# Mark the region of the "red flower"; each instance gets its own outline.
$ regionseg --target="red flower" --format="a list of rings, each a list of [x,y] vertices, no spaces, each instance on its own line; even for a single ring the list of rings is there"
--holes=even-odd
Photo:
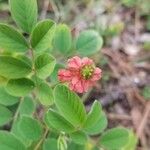
[[[80,57],[76,56],[68,60],[68,65],[67,69],[60,69],[58,73],[58,77],[61,82],[65,82],[69,83],[69,85],[70,89],[76,92],[81,93],[86,92],[89,88],[89,87],[93,86],[96,82],[98,80],[101,78],[101,72],[102,72],[100,68],[96,67],[95,66],[93,60],[89,59],[90,58],[85,57],[81,59]]]

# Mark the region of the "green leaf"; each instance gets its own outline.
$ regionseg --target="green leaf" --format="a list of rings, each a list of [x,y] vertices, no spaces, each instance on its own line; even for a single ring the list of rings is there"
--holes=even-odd
[[[0,126],[2,126],[8,123],[12,118],[12,112],[10,110],[5,107],[1,105],[0,106],[0,117],[1,115],[0,120]]]
[[[52,88],[49,87],[49,85],[43,82],[43,83],[40,84],[37,88],[37,96],[39,100],[42,105],[49,106],[53,104],[54,103],[54,99],[53,92]]]
[[[53,42],[54,46],[55,49],[60,51],[61,53],[65,54],[70,50],[72,43],[72,37],[70,28],[66,25],[65,24],[61,24],[57,26]]]
[[[16,104],[19,100],[19,98],[18,97],[14,97],[8,94],[5,89],[4,87],[0,87],[0,104],[7,106],[10,106]]]
[[[86,119],[86,112],[83,103],[82,103],[80,98],[73,92],[69,90],[66,86],[62,85],[58,85],[55,87],[54,94],[54,98],[56,106],[60,112],[64,117],[64,118],[77,128],[81,128],[83,125]]]
[[[28,57],[27,57],[24,55],[17,55],[17,57],[16,58],[22,61],[27,64],[32,68],[32,60]]]
[[[80,144],[83,145],[88,141],[88,137],[87,136],[84,132],[80,131],[76,131],[78,132],[71,133],[70,136],[74,143]]]
[[[102,112],[100,117],[98,121],[90,127],[84,129],[85,132],[90,135],[96,135],[102,133],[102,132],[107,126],[108,122],[106,116],[104,112]]]
[[[30,140],[35,140],[35,141],[41,138],[42,134],[42,128],[40,123],[36,120],[30,117],[26,116],[22,116],[19,122],[19,126],[18,127],[22,136]]]
[[[29,48],[27,41],[25,39],[18,31],[11,27],[7,25],[0,23],[0,48],[7,51],[14,52],[26,52]]]
[[[105,148],[109,150],[114,150],[123,148],[128,142],[129,138],[129,134],[127,129],[118,127],[119,128],[114,128],[107,131],[101,136],[100,140],[100,144]]]
[[[48,122],[47,126],[48,125],[51,129],[51,127],[56,129],[57,130],[61,132],[69,133],[74,131],[76,129],[66,120],[64,119],[66,118],[64,118],[59,114],[51,109],[50,108],[46,115],[46,118]]]
[[[136,147],[138,140],[137,138],[132,131],[128,131],[129,133],[129,139],[127,145],[124,145],[126,146],[121,149],[122,150],[135,150],[136,148]]]
[[[57,140],[53,138],[48,138],[50,139],[46,139],[44,142],[43,146],[43,150],[58,150],[57,147]]]
[[[35,28],[34,29],[31,36],[31,45],[33,49],[37,52],[41,52],[45,51],[51,47],[52,46],[51,44],[53,37],[55,29],[55,23],[51,20],[45,20],[40,22],[39,22]]]
[[[32,98],[30,97],[25,97],[23,101],[20,105],[19,113],[22,115],[32,115],[35,110],[35,104]]]
[[[102,37],[95,31],[91,30],[87,30],[87,31],[82,32],[79,36],[76,42],[76,48],[79,53],[79,54],[84,55],[84,56],[93,54],[97,52],[102,48],[103,42]]]
[[[32,68],[26,63],[18,59],[14,58],[10,56],[0,56],[0,75],[5,77],[8,78],[12,79],[21,78],[27,76],[32,70]]]
[[[84,128],[87,129],[85,128],[90,128],[97,123],[101,116],[102,110],[102,108],[99,102],[96,100],[93,104],[91,110],[88,115],[87,118],[86,123],[85,121]]]
[[[11,13],[13,18],[16,22],[18,26],[22,28],[25,32],[30,33],[35,25],[37,21],[37,1],[35,0],[22,0],[24,1],[16,0],[9,0],[9,1],[11,8]]]
[[[15,137],[19,137],[19,140],[27,147],[31,145],[32,141],[27,138],[23,137],[22,134],[21,134],[19,129],[18,128],[19,124],[19,120],[20,118],[14,122],[12,127],[11,130],[11,134],[12,132]]]
[[[31,92],[34,88],[35,84],[34,86],[34,82],[27,78],[22,78],[18,79],[13,79],[9,80],[6,86],[6,89],[9,94],[13,96],[19,97],[21,96],[25,96]]]
[[[50,55],[46,54],[41,54],[43,55],[38,56],[35,61],[35,67],[38,78],[39,77],[43,79],[47,78],[53,71],[55,66],[56,62],[55,58]]]
[[[26,150],[25,146],[23,145],[19,139],[18,139],[12,134],[6,131],[0,131],[0,149],[3,150]]]

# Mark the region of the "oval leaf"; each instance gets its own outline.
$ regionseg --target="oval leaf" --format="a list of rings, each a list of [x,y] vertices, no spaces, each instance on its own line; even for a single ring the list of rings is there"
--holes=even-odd
[[[22,79],[13,79],[9,80],[6,86],[6,88],[7,92],[11,95],[20,97],[21,96],[25,96],[31,92],[34,88],[34,82],[29,79],[25,78],[20,78]]]
[[[26,150],[25,146],[19,141],[21,140],[18,140],[15,136],[10,133],[6,131],[0,131],[0,149],[3,150]]]
[[[123,128],[121,128],[117,127],[119,128],[114,128],[107,131],[101,136],[100,140],[100,144],[105,148],[109,150],[120,149],[124,147],[128,142],[129,138],[129,134],[127,129]]]
[[[87,128],[93,127],[92,126],[97,123],[101,116],[102,110],[102,108],[99,102],[97,101],[95,101],[92,106],[91,110],[88,115],[87,118],[86,122],[85,122],[84,126],[85,130]]]
[[[0,104],[7,106],[10,106],[16,104],[19,100],[19,98],[18,97],[14,97],[7,93],[4,87],[0,87]]]
[[[23,137],[24,137],[30,140],[36,140],[40,139],[40,138],[42,135],[42,128],[40,123],[36,120],[30,117],[26,116],[22,116],[19,122],[18,126],[19,130]]]
[[[68,52],[70,50],[72,42],[72,38],[70,29],[67,25],[63,24],[61,24],[57,26],[53,42],[54,46],[55,49],[60,51],[60,52],[64,54]]]
[[[35,110],[35,104],[32,98],[28,97],[25,97],[21,104],[20,103],[19,111],[20,115],[32,115]]]
[[[41,83],[37,88],[37,96],[41,104],[47,106],[52,105],[54,101],[54,98],[52,89],[45,83]]]
[[[0,120],[0,126],[2,126],[9,122],[12,118],[12,112],[8,109],[5,107],[1,105],[0,106],[0,117],[1,115]]]
[[[76,48],[77,50],[80,54],[85,56],[86,55],[90,55],[95,53],[100,50],[103,44],[103,41],[101,37],[96,31],[92,30],[88,30],[83,32],[79,35],[79,36],[76,42]]]
[[[69,133],[74,131],[76,129],[66,120],[64,119],[66,118],[64,118],[59,114],[51,109],[47,112],[46,117],[46,118],[48,122],[48,126],[51,128],[52,125],[52,128],[54,128],[59,131],[62,132],[64,132]],[[49,124],[51,125],[50,127]]]
[[[38,77],[45,79],[46,78],[53,72],[56,62],[55,58],[50,55],[46,54],[44,54],[40,55],[40,56],[36,58],[35,62],[35,66],[36,72]]]
[[[0,24],[0,48],[7,51],[14,52],[26,52],[29,48],[28,44],[24,37],[16,30],[13,28],[9,26],[4,24]]]
[[[16,0],[9,0],[9,1],[11,8],[11,13],[13,18],[16,22],[18,26],[22,28],[22,30],[28,33],[30,33],[35,25],[37,21],[37,0],[22,0],[24,1]]]
[[[29,65],[22,61],[18,59],[14,58],[10,56],[0,56],[0,75],[1,75],[7,78],[14,79],[21,78],[27,76],[32,70],[32,69]]]
[[[54,97],[56,106],[65,119],[67,120],[73,125],[78,128],[82,126],[86,119],[86,112],[83,104],[78,96],[67,88],[66,86],[62,85],[57,85],[55,88],[54,93]]]
[[[89,135],[96,135],[102,133],[102,132],[107,126],[108,122],[106,116],[104,112],[102,112],[100,117],[98,121],[96,123],[91,126],[87,128],[84,128],[84,131]]]
[[[31,37],[31,45],[33,49],[37,52],[41,52],[45,51],[49,48],[51,47],[51,43],[52,41],[55,28],[55,23],[51,20],[43,20],[45,21],[41,21],[40,24],[39,22],[33,31]]]

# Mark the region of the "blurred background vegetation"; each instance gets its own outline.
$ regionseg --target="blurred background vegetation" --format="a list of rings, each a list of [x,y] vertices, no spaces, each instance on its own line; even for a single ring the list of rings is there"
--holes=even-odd
[[[103,78],[89,94],[84,97],[87,109],[90,107],[92,102],[96,99],[100,100],[106,112],[109,119],[109,127],[113,127],[117,125],[125,126],[134,130],[138,137],[139,141],[137,149],[142,150],[150,150],[150,75],[150,35],[150,0],[38,0],[39,12],[39,20],[46,18],[50,18],[54,20],[58,23],[65,23],[71,27],[73,35],[78,35],[79,32],[86,29],[94,29],[98,31],[101,36],[102,34],[104,41],[104,45],[100,52],[95,55],[91,56],[103,70]],[[7,23],[15,25],[10,15],[8,0],[0,0],[0,22]]]

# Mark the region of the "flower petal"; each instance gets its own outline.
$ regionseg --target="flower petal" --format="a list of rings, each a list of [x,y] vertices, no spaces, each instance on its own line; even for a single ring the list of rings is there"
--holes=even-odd
[[[81,58],[77,56],[74,57],[68,60],[68,67],[71,69],[79,69],[81,66]]]
[[[72,73],[68,70],[66,69],[60,69],[58,72],[58,79],[62,82],[70,81],[72,77]]]
[[[102,70],[100,68],[96,67],[93,74],[91,81],[96,81],[100,79],[101,77]]]
[[[88,57],[84,57],[82,60],[82,66],[89,65],[93,65],[93,60],[89,59]]]

